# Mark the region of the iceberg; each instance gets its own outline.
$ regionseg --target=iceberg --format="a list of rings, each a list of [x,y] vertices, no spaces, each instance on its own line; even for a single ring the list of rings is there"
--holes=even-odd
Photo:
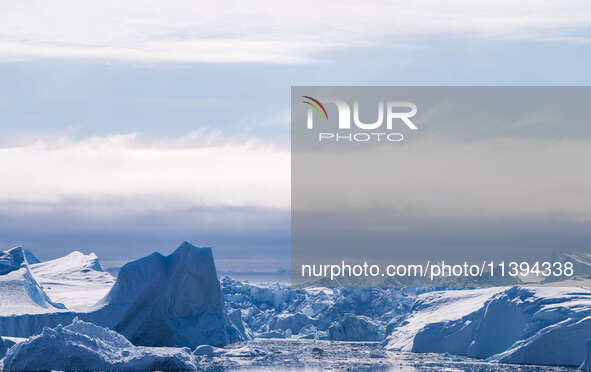
[[[367,317],[355,315],[347,312],[342,319],[332,324],[328,330],[329,339],[341,341],[380,341],[384,339],[384,334],[379,325],[374,322]]]
[[[166,256],[156,253],[123,266],[113,288],[101,302],[104,306],[96,312],[100,319],[98,324],[104,324],[127,337],[134,345],[153,346],[180,346],[195,347],[202,344],[209,344],[215,346],[223,346],[228,343],[226,312],[214,262],[211,248],[198,248],[184,241],[171,255]]]
[[[193,352],[194,355],[203,356],[216,356],[223,355],[226,351],[226,350],[209,345],[199,345]]]
[[[227,314],[228,326],[227,324],[228,339],[229,343],[233,343],[247,340],[252,339],[252,334],[249,329],[245,325],[242,316],[241,310],[236,309],[230,310]]]
[[[27,264],[38,263],[39,261],[31,252],[21,247],[16,247],[6,251],[0,251],[0,275],[3,275],[18,269],[22,266]]]
[[[0,317],[17,315],[25,313],[32,314],[36,314],[59,311],[65,308],[63,304],[54,302],[49,298],[34,278],[29,270],[28,265],[24,264],[23,266],[0,276]]]
[[[445,324],[466,316],[481,309],[489,298],[503,289],[496,288],[490,289],[458,290],[449,290],[429,292],[419,295],[409,312],[401,317],[393,319],[392,323],[388,325],[388,335],[386,339],[387,349],[406,351],[422,351],[422,345],[415,343],[415,337],[431,324]],[[440,352],[450,352],[447,344]],[[428,348],[429,352],[435,345],[431,344]]]
[[[253,284],[237,281],[225,276],[221,282],[227,308],[231,311],[240,310],[246,332],[260,338],[310,338],[344,340],[352,341],[361,339],[384,340],[384,328],[392,319],[407,313],[411,307],[416,295],[415,290],[409,289],[360,287],[356,288],[328,288],[320,287],[304,288],[275,284]],[[360,326],[359,330],[348,328]],[[350,316],[343,315],[350,312]],[[328,330],[332,326],[332,333]]]
[[[310,325],[314,325],[317,323],[317,319],[314,319],[299,312],[297,313],[286,313],[277,315],[270,320],[269,325],[269,329],[289,331],[293,334],[297,334],[305,327]]]
[[[213,366],[230,362],[228,358],[266,358],[265,354],[250,347],[258,342],[304,342],[308,339],[344,341],[383,341],[384,349],[461,355],[501,363],[579,366],[590,370],[590,354],[587,340],[591,335],[591,289],[556,287],[502,287],[449,290],[357,287],[353,288],[295,287],[279,284],[253,284],[225,278],[219,283],[211,249],[196,247],[184,241],[173,253],[167,256],[156,253],[124,265],[116,279],[103,271],[96,255],[75,252],[58,259],[32,264],[22,247],[0,254],[4,274],[0,276],[0,336],[0,353],[5,353],[4,370],[33,369],[46,364],[52,368],[66,370],[79,368],[82,362],[94,369],[195,369],[197,363]],[[249,340],[255,337],[267,340],[253,340],[237,349],[218,349],[228,344]],[[8,337],[29,337],[16,345]],[[379,359],[386,355],[380,351],[369,357]],[[51,360],[43,359],[52,354],[60,355]]]
[[[97,256],[93,253],[86,255],[77,250],[65,256],[57,259],[29,265],[31,272],[47,294],[54,301],[62,303],[69,309],[75,311],[84,311],[90,308],[106,295],[115,283],[115,278],[110,274],[103,271]]]
[[[23,248],[24,255],[29,265],[33,264],[40,263],[40,261],[29,249],[25,249]]]
[[[65,327],[59,326],[55,328],[44,328],[41,334],[34,336],[16,345],[9,350],[3,361],[3,371],[48,370],[74,371],[79,370],[197,370],[197,365],[189,350],[174,348],[162,348],[136,347],[123,336],[111,330],[75,318],[71,324]]]
[[[591,338],[585,339],[586,343],[586,355],[585,359],[581,365],[580,364],[579,369],[585,372],[590,372],[591,370]]]
[[[591,290],[581,288],[529,287],[513,287],[452,291],[439,291],[420,295],[411,312],[394,326],[386,341],[386,348],[391,350],[448,353],[486,359],[493,362],[528,364],[571,366],[579,366],[586,358],[586,340],[591,332]]]
[[[27,279],[31,290],[22,290],[9,298],[4,291],[0,291],[0,304],[17,301],[13,312],[7,312],[5,306],[0,307],[3,312],[0,316],[0,336],[28,337],[40,333],[44,327],[53,328],[60,324],[69,324],[75,317],[116,331],[136,345],[149,346],[168,346],[195,347],[202,344],[222,346],[229,342],[227,329],[229,325],[211,249],[196,247],[184,241],[171,255],[166,256],[156,253],[123,266],[115,283],[105,296],[95,304],[66,309],[51,301],[29,273],[27,268],[19,269],[20,276]],[[76,289],[79,283],[109,280],[110,274],[101,271],[93,255],[85,256],[77,252],[61,260],[33,265],[33,270],[49,286],[52,279]],[[7,274],[0,277],[0,290],[7,280]],[[86,266],[80,270],[80,262],[84,262]],[[75,297],[60,291],[65,297]],[[65,283],[70,278],[74,283]],[[63,269],[69,274],[62,274]]]
[[[2,359],[10,347],[12,347],[16,342],[13,341],[9,339],[7,339],[0,337],[0,359]]]

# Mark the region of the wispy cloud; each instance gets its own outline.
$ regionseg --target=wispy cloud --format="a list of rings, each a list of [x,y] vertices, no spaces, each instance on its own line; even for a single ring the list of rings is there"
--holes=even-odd
[[[63,58],[113,60],[191,62],[304,63],[319,58],[320,53],[353,47],[372,46],[390,46],[407,43],[409,38],[453,34],[505,39],[552,40],[583,42],[589,40],[581,30],[591,27],[591,16],[584,1],[456,1],[446,2],[434,1],[396,2],[375,1],[353,2],[321,2],[306,0],[297,2],[251,1],[246,5],[238,0],[219,3],[196,1],[159,2],[155,1],[103,1],[95,3],[59,0],[50,2],[27,1],[3,3],[0,7],[0,59]]]

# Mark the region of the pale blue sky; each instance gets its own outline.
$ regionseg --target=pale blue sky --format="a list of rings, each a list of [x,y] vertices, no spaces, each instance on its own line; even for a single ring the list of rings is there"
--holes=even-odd
[[[143,62],[40,59],[0,63],[0,81],[5,89],[0,90],[0,107],[2,114],[0,129],[5,136],[20,132],[62,132],[81,137],[118,133],[137,132],[156,135],[179,136],[203,127],[246,136],[284,139],[289,134],[289,85],[417,85],[583,85],[591,82],[587,66],[591,65],[591,45],[571,42],[535,42],[459,37],[433,37],[415,40],[412,47],[353,48],[331,53],[317,53],[318,62],[299,64],[205,63],[163,63]]]
[[[138,257],[155,250],[169,252],[182,240],[214,247],[217,258],[260,257],[286,267],[289,251],[289,94],[291,85],[581,85],[591,83],[590,13],[576,2],[523,3],[501,2],[481,3],[458,1],[444,5],[428,1],[411,5],[388,2],[344,3],[274,5],[265,1],[219,7],[192,2],[170,4],[170,8],[131,2],[119,6],[117,2],[89,5],[61,0],[52,4],[29,2],[0,5],[0,90],[0,169],[6,182],[0,182],[0,249],[23,244],[45,259],[75,250],[94,251],[106,261]],[[27,10],[29,6],[43,7],[33,15]]]

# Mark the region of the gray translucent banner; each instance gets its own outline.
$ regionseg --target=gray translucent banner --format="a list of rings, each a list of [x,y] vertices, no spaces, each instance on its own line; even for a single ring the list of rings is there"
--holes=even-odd
[[[292,195],[292,283],[298,284],[337,286],[349,285],[438,286],[455,287],[509,285],[557,285],[591,283],[591,158],[590,87],[302,87],[291,89]]]

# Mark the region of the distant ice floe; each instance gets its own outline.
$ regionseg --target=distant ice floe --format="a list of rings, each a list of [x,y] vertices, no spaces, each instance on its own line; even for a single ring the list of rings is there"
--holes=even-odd
[[[284,338],[288,337],[348,341],[383,341],[388,322],[407,313],[416,299],[416,289],[376,288],[361,287],[351,288],[301,288],[278,284],[256,285],[237,281],[225,276],[221,282],[227,308],[231,311],[240,311],[248,334],[263,338]]]

